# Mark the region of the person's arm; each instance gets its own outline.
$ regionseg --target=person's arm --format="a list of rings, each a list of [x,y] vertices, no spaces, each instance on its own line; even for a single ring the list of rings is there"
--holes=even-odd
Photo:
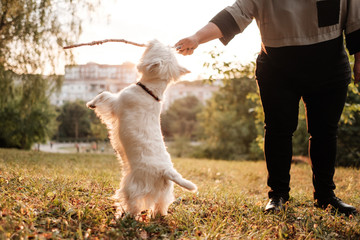
[[[355,58],[354,69],[353,67],[354,75],[354,81],[355,83],[359,83],[360,81],[360,52],[358,52],[354,54]]]
[[[221,11],[211,19],[209,23],[193,35],[189,37],[183,39],[176,43],[175,46],[180,54],[187,55],[192,54],[199,44],[205,43],[215,39],[219,39],[225,46],[233,39],[235,35],[243,31],[251,22],[253,18],[255,10],[255,5],[253,1],[245,0],[237,0],[233,5],[226,8]]]
[[[180,40],[175,44],[175,48],[176,46],[178,52],[183,55],[191,55],[196,48],[201,44],[205,43],[209,41],[223,37],[223,35],[221,31],[218,26],[211,22],[210,22],[202,28],[193,35]]]

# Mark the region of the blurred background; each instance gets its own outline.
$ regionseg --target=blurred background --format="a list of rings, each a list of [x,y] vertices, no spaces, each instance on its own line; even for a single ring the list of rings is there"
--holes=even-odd
[[[234,2],[229,0],[219,1],[212,0],[184,1],[158,0],[153,1],[137,0],[128,1],[70,0],[0,0],[0,147],[57,152],[73,152],[102,154],[113,153],[107,135],[107,130],[91,110],[86,108],[85,103],[104,90],[116,92],[135,82],[140,77],[135,67],[142,54],[143,48],[121,43],[107,43],[102,45],[81,47],[63,51],[63,46],[106,39],[124,39],[140,43],[156,38],[165,44],[172,46],[179,40],[196,32],[221,10]],[[177,56],[180,63],[191,71],[182,81],[168,89],[164,102],[161,121],[165,141],[172,156],[236,160],[263,160],[263,116],[254,76],[255,60],[261,44],[259,32],[254,21],[243,33],[238,35],[225,47],[217,40],[200,46],[192,56]],[[358,87],[352,84],[349,88],[349,95],[339,129],[339,139],[338,164],[344,166],[360,166],[359,132],[360,128],[360,100]],[[294,136],[294,155],[306,156],[308,137],[304,109],[301,102],[298,129]],[[351,63],[355,60],[349,55]]]

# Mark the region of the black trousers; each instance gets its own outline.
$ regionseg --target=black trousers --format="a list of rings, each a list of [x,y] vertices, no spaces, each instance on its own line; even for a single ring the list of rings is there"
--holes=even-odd
[[[292,157],[292,136],[297,127],[298,121],[299,105],[301,98],[305,105],[308,131],[310,135],[309,144],[309,156],[311,160],[313,173],[314,197],[316,199],[329,197],[334,195],[335,185],[333,179],[335,168],[338,123],[342,113],[347,93],[347,87],[351,77],[351,72],[347,58],[337,62],[329,69],[314,62],[307,66],[301,62],[291,63],[287,66],[285,62],[277,66],[271,53],[261,53],[257,60],[256,76],[265,117],[265,135],[264,150],[268,173],[269,197],[278,196],[289,199],[290,170]],[[328,72],[321,74],[322,68]]]

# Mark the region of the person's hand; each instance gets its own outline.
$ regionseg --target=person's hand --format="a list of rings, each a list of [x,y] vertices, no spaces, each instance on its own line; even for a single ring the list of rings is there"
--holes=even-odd
[[[175,44],[175,49],[176,47],[177,52],[185,56],[185,55],[189,55],[193,54],[194,50],[198,47],[199,43],[199,42],[194,34],[193,36],[188,37],[183,39],[179,41]]]
[[[222,33],[220,29],[214,23],[210,22],[202,28],[193,35],[189,37],[185,38],[181,40],[175,44],[175,47],[180,54],[185,55],[191,55],[194,51],[199,45],[215,39],[220,38],[222,37]]]
[[[355,54],[355,61],[353,70],[354,72],[354,82],[355,84],[360,82],[360,52],[359,52]]]

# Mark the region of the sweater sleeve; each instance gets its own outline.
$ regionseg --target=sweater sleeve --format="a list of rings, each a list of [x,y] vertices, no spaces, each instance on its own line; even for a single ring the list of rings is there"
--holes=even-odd
[[[240,33],[240,30],[234,19],[230,13],[225,10],[220,11],[215,17],[210,20],[210,22],[214,23],[219,28],[223,35],[223,37],[219,40],[225,45],[226,45],[233,39],[236,34]]]
[[[212,19],[209,21],[218,26],[224,36],[220,40],[224,45],[228,44],[236,34],[240,33],[252,22],[253,18],[253,14],[255,7],[253,0],[238,0],[231,6],[229,6],[220,12]]]

